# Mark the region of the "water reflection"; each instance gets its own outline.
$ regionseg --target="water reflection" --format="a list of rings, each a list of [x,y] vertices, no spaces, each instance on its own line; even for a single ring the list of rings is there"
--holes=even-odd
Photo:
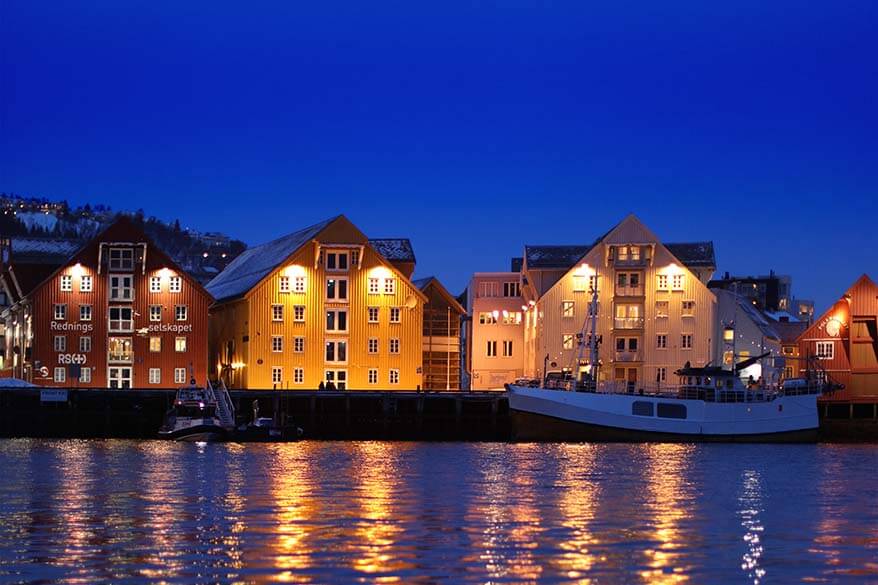
[[[766,574],[766,570],[759,565],[763,553],[762,534],[764,530],[761,520],[760,515],[763,510],[762,495],[763,488],[759,472],[752,470],[747,470],[743,473],[738,515],[745,531],[743,539],[746,544],[747,549],[742,558],[741,568],[747,576],[748,581],[758,585]]]
[[[561,525],[568,530],[569,536],[560,543],[561,553],[555,561],[561,574],[577,583],[586,584],[593,582],[590,575],[597,561],[606,562],[607,557],[597,555],[592,551],[600,545],[599,535],[592,528],[600,495],[600,484],[591,478],[601,476],[596,467],[597,455],[599,448],[595,445],[564,445],[559,448],[562,454],[558,461],[560,481],[558,487],[562,491],[559,500],[559,509],[561,513]]]
[[[312,496],[311,466],[310,459],[297,457],[295,452],[283,445],[269,447],[268,458],[271,482],[271,496],[275,518],[271,526],[275,536],[272,547],[273,564],[277,571],[274,579],[285,582],[308,582],[311,580],[304,574],[311,566],[311,556],[313,552],[309,537],[311,529],[311,522],[317,513]]]

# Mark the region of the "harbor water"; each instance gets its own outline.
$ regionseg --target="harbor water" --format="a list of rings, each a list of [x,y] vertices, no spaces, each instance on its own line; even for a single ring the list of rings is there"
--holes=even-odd
[[[878,452],[873,445],[790,445],[544,444],[376,442],[305,442],[285,444],[182,444],[156,441],[7,439],[0,442],[0,582],[225,583],[274,582],[317,583],[590,583],[642,582],[743,583],[878,581]]]

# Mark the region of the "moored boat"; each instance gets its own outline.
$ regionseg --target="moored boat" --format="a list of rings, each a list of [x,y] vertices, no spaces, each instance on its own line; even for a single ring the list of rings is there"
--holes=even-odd
[[[226,440],[234,429],[234,415],[228,395],[224,388],[218,390],[208,386],[207,388],[187,387],[178,389],[172,409],[167,413],[164,424],[159,432],[159,437],[164,439],[195,442]]]

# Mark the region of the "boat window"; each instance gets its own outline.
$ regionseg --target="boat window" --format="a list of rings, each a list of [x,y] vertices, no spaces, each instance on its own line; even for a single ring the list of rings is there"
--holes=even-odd
[[[657,417],[683,419],[687,418],[687,410],[686,405],[682,404],[662,403],[658,403],[657,408]]]
[[[640,416],[653,416],[654,413],[653,404],[652,402],[640,401],[635,401],[632,405],[632,414]]]

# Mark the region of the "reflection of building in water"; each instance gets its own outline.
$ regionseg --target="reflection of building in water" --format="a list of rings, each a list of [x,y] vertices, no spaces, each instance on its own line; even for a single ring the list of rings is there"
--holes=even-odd
[[[764,529],[759,515],[763,510],[761,477],[756,470],[746,470],[743,475],[738,514],[745,532],[743,539],[746,544],[747,548],[742,557],[742,569],[746,574],[748,582],[759,584],[767,572],[759,565],[763,553],[762,536]]]
[[[692,445],[658,444],[647,447],[649,463],[646,473],[648,500],[648,507],[653,514],[648,530],[652,531],[651,538],[658,543],[656,547],[645,551],[649,569],[641,571],[641,576],[647,583],[676,583],[686,581],[690,578],[686,573],[688,567],[680,565],[682,555],[679,551],[685,544],[678,525],[690,516],[689,506],[692,500],[686,492],[688,486],[686,476]]]
[[[556,560],[562,575],[579,583],[591,583],[589,573],[596,562],[604,562],[607,558],[599,558],[590,550],[599,544],[598,536],[592,528],[601,486],[596,482],[589,480],[595,470],[598,448],[593,445],[565,445],[561,448],[564,456],[559,462],[562,485],[559,500],[559,509],[562,515],[561,523],[570,533],[570,537],[559,545],[564,551]]]
[[[278,572],[272,579],[284,582],[310,582],[312,578],[302,573],[312,566],[314,550],[311,543],[309,527],[318,514],[312,496],[311,459],[307,457],[297,457],[298,446],[288,443],[274,447],[269,456],[270,461],[265,467],[269,469],[270,483],[271,503],[275,518],[271,525],[275,534],[270,546],[272,550],[268,551]]]

